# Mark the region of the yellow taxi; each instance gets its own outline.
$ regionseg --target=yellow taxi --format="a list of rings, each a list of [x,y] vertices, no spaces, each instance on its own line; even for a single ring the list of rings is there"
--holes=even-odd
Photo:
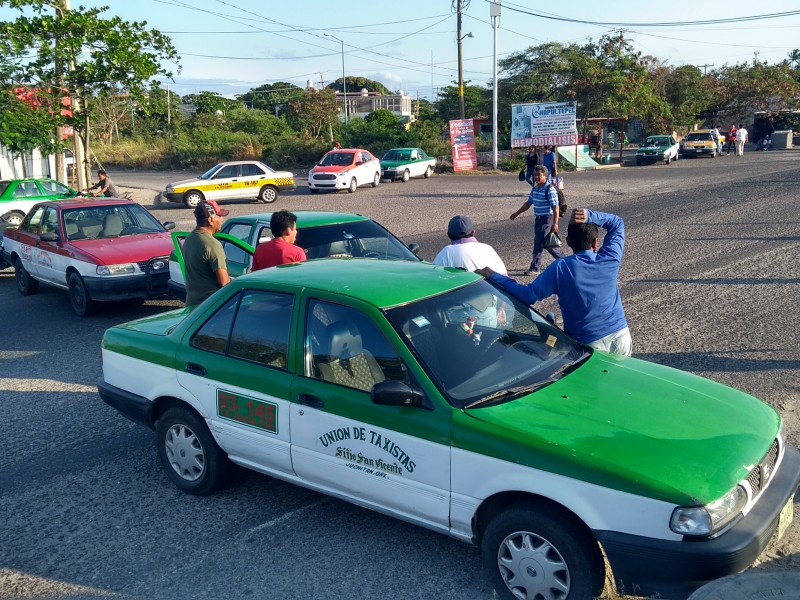
[[[707,129],[691,131],[683,141],[683,157],[685,158],[705,155],[713,157],[717,157],[717,147],[712,137],[711,130]]]

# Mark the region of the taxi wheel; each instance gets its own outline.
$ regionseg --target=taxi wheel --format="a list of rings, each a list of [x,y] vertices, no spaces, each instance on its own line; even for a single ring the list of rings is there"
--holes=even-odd
[[[92,299],[82,279],[79,274],[73,272],[68,278],[68,290],[70,302],[74,312],[79,316],[87,316],[93,313],[96,307],[96,303]]]
[[[268,185],[261,188],[258,198],[261,202],[269,204],[275,202],[278,197],[278,192],[276,188]]]
[[[348,188],[348,192],[350,193],[354,193],[357,189],[357,183],[356,178],[352,178],[350,184]]]
[[[373,188],[377,187],[380,183],[380,181],[381,177],[379,172],[377,172],[374,176],[373,180],[372,185]]]
[[[39,289],[39,282],[31,277],[29,273],[26,271],[19,258],[14,261],[15,277],[18,289],[21,295],[26,296],[32,295],[37,293]]]
[[[19,211],[12,211],[3,216],[3,218],[9,225],[14,226],[19,226],[22,222],[25,216],[25,214]]]
[[[205,199],[202,193],[196,190],[192,190],[185,193],[184,198],[184,203],[187,207],[192,208],[196,207],[196,206]]]
[[[433,172],[433,170],[431,166],[428,166],[425,172],[424,177],[426,178],[430,178]]]
[[[527,503],[518,503],[504,510],[489,523],[484,533],[481,548],[483,564],[499,597],[508,599],[529,598],[554,598],[589,599],[601,596],[605,578],[605,566],[598,544],[589,531],[564,512],[554,508]]]
[[[409,170],[406,169],[403,173],[402,177],[402,181],[405,183],[409,181],[410,179],[410,174]]]
[[[156,432],[157,454],[164,470],[174,485],[184,492],[196,495],[208,494],[221,486],[225,481],[229,472],[229,462],[227,456],[216,443],[203,420],[193,411],[180,407],[168,409],[156,424]]]

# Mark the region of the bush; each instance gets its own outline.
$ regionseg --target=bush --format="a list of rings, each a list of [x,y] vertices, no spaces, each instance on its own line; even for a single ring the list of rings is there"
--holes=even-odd
[[[503,159],[498,161],[498,168],[504,171],[513,172],[517,172],[525,168],[526,168],[525,158],[523,157],[521,158],[509,158]]]

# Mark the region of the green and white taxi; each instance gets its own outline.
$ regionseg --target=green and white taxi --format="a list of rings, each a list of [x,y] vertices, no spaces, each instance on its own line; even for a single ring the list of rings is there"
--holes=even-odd
[[[581,346],[533,310],[471,272],[406,261],[342,259],[286,265],[241,276],[193,310],[176,310],[109,328],[102,341],[103,376],[98,389],[104,401],[132,420],[155,430],[156,450],[167,477],[184,492],[204,495],[223,484],[231,462],[480,545],[485,568],[500,597],[590,599],[600,594],[606,573],[604,553],[616,579],[643,595],[693,589],[708,580],[744,570],[791,521],[800,472],[800,454],[786,443],[780,414],[754,397],[690,374],[632,358],[620,358]]]
[[[429,178],[433,174],[436,164],[436,158],[428,156],[421,148],[396,148],[386,152],[380,160],[381,166],[381,178],[393,181],[399,180],[406,182],[413,177],[422,177]]]
[[[672,136],[667,135],[648,136],[637,150],[635,159],[637,165],[664,161],[668,165],[673,162],[678,160],[679,149],[679,145]]]
[[[295,190],[294,174],[287,171],[276,171],[260,161],[236,161],[217,164],[198,177],[168,184],[163,195],[168,201],[182,203],[192,208],[204,200],[256,199],[265,203],[272,203],[277,200],[279,192]]]

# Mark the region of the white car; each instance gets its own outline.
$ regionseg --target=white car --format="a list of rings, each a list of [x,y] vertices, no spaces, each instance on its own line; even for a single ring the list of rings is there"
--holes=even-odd
[[[260,161],[236,161],[217,164],[199,177],[180,181],[168,184],[163,195],[170,201],[182,203],[191,208],[197,206],[202,200],[257,199],[265,203],[272,203],[276,201],[280,191],[291,191],[295,189],[294,175],[287,171],[276,171]]]
[[[308,172],[308,185],[311,193],[317,193],[321,190],[330,191],[336,191],[347,189],[349,193],[353,193],[360,186],[369,184],[376,188],[380,183],[381,177],[381,162],[368,151],[361,149],[336,149],[329,152]]]

